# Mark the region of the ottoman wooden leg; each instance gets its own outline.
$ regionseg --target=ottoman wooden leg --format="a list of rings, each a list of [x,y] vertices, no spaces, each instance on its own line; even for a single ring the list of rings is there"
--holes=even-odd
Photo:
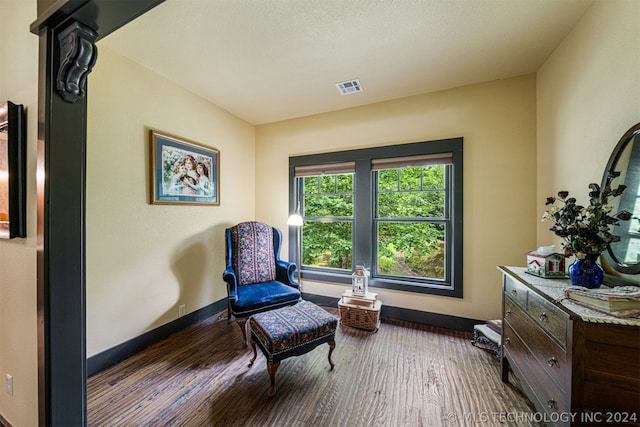
[[[268,363],[267,366],[268,372],[270,376],[271,385],[268,391],[267,395],[270,397],[274,396],[276,392],[275,379],[275,375],[280,365],[280,362],[276,362],[274,363]]]
[[[255,341],[252,339],[250,339],[250,341],[253,351],[253,356],[248,365],[248,367],[251,367],[255,361],[257,357],[257,351]]]
[[[328,342],[329,347],[330,347],[328,356],[328,360],[331,366],[330,371],[333,370],[334,366],[335,366],[331,358],[331,357],[336,345],[335,340]]]

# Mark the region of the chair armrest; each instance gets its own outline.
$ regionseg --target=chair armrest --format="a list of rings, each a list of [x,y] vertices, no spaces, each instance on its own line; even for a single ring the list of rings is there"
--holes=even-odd
[[[223,273],[223,279],[227,284],[228,294],[228,298],[235,301],[237,298],[237,280],[235,272],[232,267],[227,267]]]
[[[300,284],[294,279],[294,274],[297,269],[297,264],[288,262],[283,260],[276,260],[276,279],[283,283],[287,285],[295,288],[300,290]]]

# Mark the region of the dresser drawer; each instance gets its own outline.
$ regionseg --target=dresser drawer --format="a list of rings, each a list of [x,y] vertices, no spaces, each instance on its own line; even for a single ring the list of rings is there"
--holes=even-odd
[[[504,294],[515,302],[525,310],[527,306],[527,299],[528,291],[527,287],[522,284],[516,280],[508,276],[504,276]]]
[[[526,378],[526,383],[524,383],[525,390],[523,390],[539,411],[549,413],[561,413],[568,412],[570,407],[564,392],[556,384],[545,371],[534,356],[525,345],[508,323],[503,328],[505,339],[503,346],[504,353],[516,375],[520,378]],[[549,417],[549,419],[555,419],[555,417]]]
[[[564,390],[570,384],[571,364],[567,357],[565,349],[558,344],[548,333],[541,329],[535,321],[512,302],[508,300],[505,303],[505,321],[517,334],[526,345],[528,350],[533,356],[544,370],[554,379],[560,388]]]
[[[498,267],[503,274],[500,284],[503,292],[503,332],[501,378],[506,382],[517,379],[515,383],[550,421],[548,426],[569,425],[558,412],[576,415],[573,426],[583,426],[582,414],[640,414],[640,327],[610,316],[601,319],[589,319],[580,307],[556,301],[570,285],[570,281],[562,279],[549,280],[528,275],[525,267]],[[630,425],[640,426],[635,419]]]
[[[528,312],[531,316],[538,324],[552,335],[562,347],[566,349],[567,341],[567,332],[568,324],[570,319],[568,315],[564,312],[538,294],[531,292],[528,299]]]

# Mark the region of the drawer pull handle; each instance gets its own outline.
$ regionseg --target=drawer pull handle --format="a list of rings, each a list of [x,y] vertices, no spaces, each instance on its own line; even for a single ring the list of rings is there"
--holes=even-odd
[[[512,292],[513,295],[517,295],[517,290],[515,289],[513,289]]]
[[[507,337],[505,339],[505,345],[508,345],[510,343],[510,339],[511,338]]]
[[[547,362],[549,366],[553,367],[555,365],[557,368],[558,366],[558,362],[556,358],[554,357],[550,357]]]
[[[551,409],[556,409],[556,404],[555,400],[551,399],[547,401],[548,408]]]
[[[539,317],[540,322],[541,321],[545,321],[547,317],[547,316],[546,312],[542,312]]]
[[[511,311],[510,309],[509,309],[505,311],[505,317],[509,316],[512,312]]]

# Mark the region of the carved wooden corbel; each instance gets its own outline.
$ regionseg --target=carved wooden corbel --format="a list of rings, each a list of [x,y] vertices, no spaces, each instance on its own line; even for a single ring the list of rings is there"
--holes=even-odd
[[[58,36],[60,59],[60,65],[56,79],[57,83],[57,88],[64,100],[70,103],[74,103],[79,99],[85,96],[85,91],[86,77],[91,71],[97,59],[97,48],[94,43],[98,36],[92,29],[83,25],[78,22],[74,22],[62,31]]]

